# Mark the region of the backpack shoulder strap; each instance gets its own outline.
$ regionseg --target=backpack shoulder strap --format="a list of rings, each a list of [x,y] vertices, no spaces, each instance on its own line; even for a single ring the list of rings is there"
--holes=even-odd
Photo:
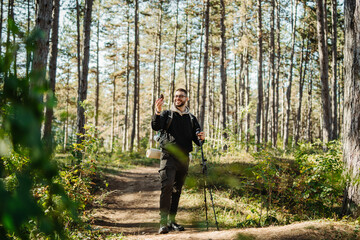
[[[192,129],[194,128],[193,119],[194,117],[190,112],[189,115],[191,123]]]
[[[173,111],[169,110],[170,112],[168,116],[167,122],[166,126],[164,130],[167,131],[169,128],[173,119]]]

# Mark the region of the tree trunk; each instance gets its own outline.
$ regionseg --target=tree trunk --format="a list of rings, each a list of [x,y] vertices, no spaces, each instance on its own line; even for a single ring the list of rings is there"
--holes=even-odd
[[[163,10],[163,0],[160,0],[160,4],[159,8],[160,13],[159,20],[159,25],[158,35],[159,41],[158,58],[158,67],[157,84],[157,88],[158,86],[157,92],[157,96],[159,96],[161,91],[161,59],[162,41],[162,28]]]
[[[198,117],[200,114],[200,88],[201,72],[202,56],[202,52],[203,46],[202,48],[203,43],[204,27],[204,22],[205,18],[204,15],[205,13],[203,8],[202,10],[202,16],[203,16],[201,21],[201,31],[200,44],[199,61],[198,74],[197,89],[197,93],[196,100],[197,98],[196,104],[197,102],[196,108],[196,112]]]
[[[337,135],[338,130],[337,109],[338,104],[337,101],[337,52],[337,0],[332,0],[332,111],[333,115],[332,122],[332,139],[337,139],[338,137],[338,133]]]
[[[246,92],[245,96],[245,105],[248,110],[246,112],[246,124],[245,128],[246,134],[246,149],[247,153],[249,151],[250,131],[250,115],[249,111],[250,97],[250,87],[249,68],[250,61],[249,59],[249,55],[246,49],[245,60],[245,88]]]
[[[357,0],[344,0],[345,26],[345,40],[344,59],[345,70],[344,89],[344,98],[343,149],[343,158],[347,172],[350,180],[344,193],[344,197],[342,213],[345,214],[351,214],[357,217],[359,216],[360,194],[358,181],[360,168],[360,103],[360,64],[359,60],[360,36],[360,30],[359,26],[360,16],[360,2]]]
[[[305,39],[303,39],[301,61],[300,69],[299,88],[299,97],[297,113],[297,119],[295,123],[295,128],[296,134],[295,132],[294,146],[296,146],[300,137],[301,119],[302,102],[303,92],[303,87],[304,85],[307,68],[307,64],[309,55],[310,48],[309,50],[309,42],[308,40],[306,54],[304,58],[304,43]],[[304,71],[302,71],[303,66],[304,64]],[[309,35],[308,38],[309,40]]]
[[[70,102],[69,94],[69,89],[70,71],[70,66],[67,71],[66,88],[66,117],[64,127],[65,125],[64,134],[64,141],[63,150],[65,153],[66,149],[68,140],[68,136],[69,120],[69,100]]]
[[[272,116],[271,135],[271,139],[272,145],[275,149],[276,145],[276,114],[275,114],[277,110],[276,107],[276,81],[275,76],[276,72],[275,67],[275,55],[276,51],[275,46],[275,8],[276,10],[275,0],[271,0],[271,5],[270,26],[270,75],[271,79],[272,95]]]
[[[129,4],[127,1],[128,6],[127,11],[127,45],[126,62],[127,60],[126,69],[126,96],[125,109],[124,126],[123,145],[123,151],[127,151],[128,149],[128,129],[129,109],[129,99],[130,71],[130,12],[129,14],[130,8]]]
[[[176,21],[175,32],[174,49],[173,66],[172,77],[170,93],[170,99],[169,97],[170,104],[170,106],[174,98],[175,86],[176,76],[176,72],[177,54],[177,46],[178,38],[179,20],[179,0],[176,0],[177,4],[176,11]]]
[[[277,145],[277,140],[279,129],[279,106],[280,108],[279,101],[280,97],[279,92],[279,87],[280,69],[281,49],[281,43],[280,32],[281,28],[280,21],[280,0],[277,0],[276,3],[277,4],[276,9],[276,21],[277,25],[276,29],[277,41],[276,52],[277,50],[277,59],[276,74],[276,78],[275,89],[276,87],[275,108],[274,114],[275,116],[274,128],[273,138],[274,136],[273,142],[273,146],[276,147]]]
[[[225,14],[226,10],[225,9],[225,4],[224,0],[220,0],[221,10],[221,17],[220,21],[221,29],[221,63],[220,67],[221,83],[221,109],[222,109],[221,113],[222,136],[223,136],[225,140],[228,136],[226,128],[227,128],[227,103],[226,99],[227,99],[226,89],[227,81],[227,75],[226,70],[227,66],[225,66],[226,62],[226,39]],[[224,146],[225,151],[227,147],[228,146]]]
[[[139,43],[138,34],[138,7],[138,0],[135,0],[135,23],[134,21],[135,27],[135,37],[134,58],[134,62],[135,70],[134,68],[135,75],[134,84],[134,88],[133,117],[133,123],[131,137],[130,147],[130,151],[133,152],[134,142],[135,138],[135,134],[137,126],[137,117],[138,97],[138,66],[139,63],[138,58],[138,47]]]
[[[76,24],[77,30],[77,64],[78,82],[78,86],[80,86],[81,76],[81,43],[80,26],[80,11],[79,0],[76,0],[76,4],[77,20]]]
[[[114,141],[115,137],[115,112],[116,94],[116,76],[114,76],[112,84],[113,84],[112,104],[111,111],[111,141],[110,145],[111,153],[113,152]],[[114,62],[114,71],[115,69],[115,60]]]
[[[207,79],[208,65],[209,45],[209,24],[210,4],[210,0],[207,0],[205,14],[205,19],[204,23],[205,27],[205,50],[204,55],[203,72],[203,76],[202,91],[201,98],[200,117],[200,125],[202,128],[204,127],[205,113],[207,94]]]
[[[52,28],[51,43],[52,41],[51,48],[50,57],[49,70],[49,74],[50,84],[51,96],[47,95],[47,101],[51,101],[55,94],[56,76],[57,63],[58,49],[58,36],[59,20],[60,4],[60,0],[53,0],[53,5]],[[52,147],[52,121],[54,113],[53,110],[53,104],[49,103],[46,108],[45,118],[44,135],[43,137],[50,148]]]
[[[153,75],[152,94],[152,107],[151,111],[153,116],[155,113],[155,103],[157,99],[160,96],[157,96],[157,87],[156,68],[157,59],[158,43],[158,39],[156,36],[156,40],[154,52],[153,71]],[[154,136],[154,132],[151,128],[150,130],[150,140],[149,138],[150,144],[150,148],[151,148],[155,145]]]
[[[187,68],[188,66],[188,27],[189,23],[188,19],[189,13],[188,15],[189,8],[188,10],[189,4],[189,0],[186,1],[187,6],[185,12],[186,17],[185,18],[186,23],[185,24],[185,48],[184,65],[184,71],[185,79],[184,86],[185,84],[185,89],[187,92],[189,88],[188,83],[189,81]]]
[[[312,124],[311,120],[312,110],[312,93],[313,77],[312,70],[309,78],[308,95],[308,106],[307,123],[307,140],[308,142],[312,142],[311,128]]]
[[[319,55],[320,74],[321,88],[321,97],[323,116],[322,120],[323,122],[323,142],[326,143],[330,141],[332,137],[331,124],[331,120],[332,116],[331,111],[331,104],[329,91],[328,72],[328,54],[327,41],[325,21],[326,16],[324,16],[324,12],[326,12],[325,0],[316,0],[317,26],[318,47]]]
[[[37,82],[32,86],[41,86],[45,82],[45,78],[46,68],[49,50],[49,36],[51,25],[52,12],[53,2],[45,0],[37,0],[36,24],[35,28],[40,29],[43,33],[45,37],[37,39],[36,44],[37,47],[34,53],[33,70],[41,73],[41,77],[37,78]]]
[[[77,134],[85,134],[85,128],[84,130],[85,120],[85,109],[81,104],[87,99],[88,77],[89,64],[90,50],[90,42],[91,20],[92,8],[93,0],[86,0],[85,5],[84,25],[83,27],[84,37],[82,67],[82,72],[81,77],[78,88],[77,117]],[[81,143],[84,137],[80,135],[77,135],[77,143]]]
[[[294,7],[293,5],[292,9],[295,8],[295,12],[294,13],[293,11],[291,23],[292,21],[292,44],[290,60],[290,67],[289,74],[290,72],[289,79],[289,83],[288,87],[286,91],[286,103],[287,101],[286,108],[286,117],[284,126],[284,128],[285,126],[283,139],[284,139],[283,145],[283,149],[287,149],[286,148],[288,144],[289,134],[290,117],[291,111],[290,113],[291,107],[291,92],[292,88],[293,72],[294,59],[295,45],[296,32],[297,12],[297,0],[295,0]]]
[[[100,83],[99,76],[100,78],[99,59],[99,54],[100,50],[99,46],[100,40],[100,21],[101,13],[100,15],[101,4],[101,0],[99,0],[98,11],[97,27],[97,31],[96,52],[96,74],[95,93],[95,104],[94,115],[95,135],[96,139],[98,136],[98,127],[99,121],[98,123],[99,115],[99,100],[100,96],[99,95],[100,87]]]
[[[257,28],[258,34],[258,49],[257,53],[258,65],[258,101],[257,105],[256,124],[256,149],[254,150],[258,151],[260,146],[261,140],[261,119],[263,103],[263,89],[262,68],[263,55],[262,36],[262,4],[261,0],[258,0],[258,30]]]

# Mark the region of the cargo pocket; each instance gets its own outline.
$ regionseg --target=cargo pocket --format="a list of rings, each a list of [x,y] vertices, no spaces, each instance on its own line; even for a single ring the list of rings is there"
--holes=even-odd
[[[160,180],[161,183],[165,182],[168,178],[167,175],[166,167],[165,166],[159,170]]]

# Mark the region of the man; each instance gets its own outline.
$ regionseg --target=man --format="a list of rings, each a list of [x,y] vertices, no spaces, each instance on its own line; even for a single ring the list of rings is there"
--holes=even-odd
[[[179,88],[175,92],[174,101],[170,110],[161,111],[164,101],[163,96],[156,100],[155,105],[155,114],[152,119],[151,125],[153,130],[157,131],[162,130],[163,140],[160,140],[160,146],[162,150],[159,173],[161,182],[160,209],[160,226],[159,233],[163,234],[167,233],[171,230],[180,231],[184,231],[184,227],[175,222],[175,217],[177,210],[182,188],[188,171],[189,161],[189,153],[193,150],[192,141],[199,145],[199,140],[204,141],[205,137],[204,132],[200,131],[200,126],[197,120],[189,111],[187,104],[189,100],[186,89]]]

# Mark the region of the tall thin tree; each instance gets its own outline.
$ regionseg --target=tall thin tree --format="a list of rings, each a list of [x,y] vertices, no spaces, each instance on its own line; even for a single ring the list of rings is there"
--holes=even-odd
[[[320,75],[321,89],[321,95],[322,111],[323,133],[322,131],[323,142],[326,143],[330,141],[332,137],[332,122],[331,105],[329,89],[328,62],[329,62],[328,57],[328,52],[326,30],[327,26],[325,24],[326,20],[326,0],[316,0],[317,28],[318,47],[319,57]]]
[[[286,148],[288,144],[289,134],[290,116],[291,112],[291,96],[293,77],[294,58],[295,50],[296,26],[297,18],[297,0],[295,0],[291,2],[293,3],[292,7],[292,16],[291,20],[292,32],[292,42],[291,47],[290,64],[288,86],[286,90],[286,116],[284,126],[283,147],[284,150]]]
[[[204,126],[205,115],[205,111],[207,98],[207,84],[208,66],[209,46],[209,25],[210,5],[210,0],[207,0],[205,14],[204,27],[205,25],[205,50],[204,54],[203,71],[203,77],[201,98],[200,117],[200,126]]]
[[[134,71],[135,75],[134,80],[134,95],[133,112],[132,116],[133,118],[133,122],[131,136],[130,146],[130,150],[132,153],[134,146],[135,136],[137,125],[137,118],[138,98],[138,73],[139,75],[138,69],[139,65],[138,56],[138,48],[139,44],[138,33],[139,29],[138,22],[139,11],[138,4],[138,0],[135,0],[135,23],[134,21],[135,27],[135,37],[134,58],[134,64],[135,68]]]
[[[92,12],[93,0],[85,0],[85,10],[84,19],[83,32],[84,36],[83,49],[82,70],[78,88],[77,111],[77,143],[81,143],[84,138],[85,131],[84,127],[85,123],[85,110],[82,104],[87,98],[88,78],[89,67],[90,53],[90,40],[91,34],[90,36],[91,26],[91,18]]]
[[[256,151],[258,151],[260,146],[261,140],[261,117],[263,105],[263,82],[262,75],[263,53],[263,49],[262,42],[263,38],[262,33],[262,1],[258,0],[257,4],[258,6],[258,24],[257,28],[258,34],[258,47],[257,51],[258,69],[258,77],[257,75],[258,81],[258,101],[257,105],[256,124]]]
[[[52,18],[51,39],[51,49],[50,54],[49,73],[50,87],[50,91],[47,96],[47,101],[51,101],[52,97],[54,97],[55,93],[56,79],[57,61],[58,51],[58,34],[59,22],[60,4],[60,0],[53,0],[53,14]],[[48,103],[46,107],[45,118],[44,132],[44,136],[43,136],[46,141],[48,146],[52,148],[52,122],[54,113],[52,104]]]
[[[221,87],[221,121],[222,135],[225,139],[229,136],[228,135],[226,131],[227,125],[227,80],[226,63],[226,28],[225,24],[226,16],[225,18],[226,11],[225,6],[225,2],[224,0],[220,0],[220,4],[221,8],[220,10],[221,14],[220,24],[221,28],[221,56],[220,65]],[[224,146],[225,150],[228,146]]]

